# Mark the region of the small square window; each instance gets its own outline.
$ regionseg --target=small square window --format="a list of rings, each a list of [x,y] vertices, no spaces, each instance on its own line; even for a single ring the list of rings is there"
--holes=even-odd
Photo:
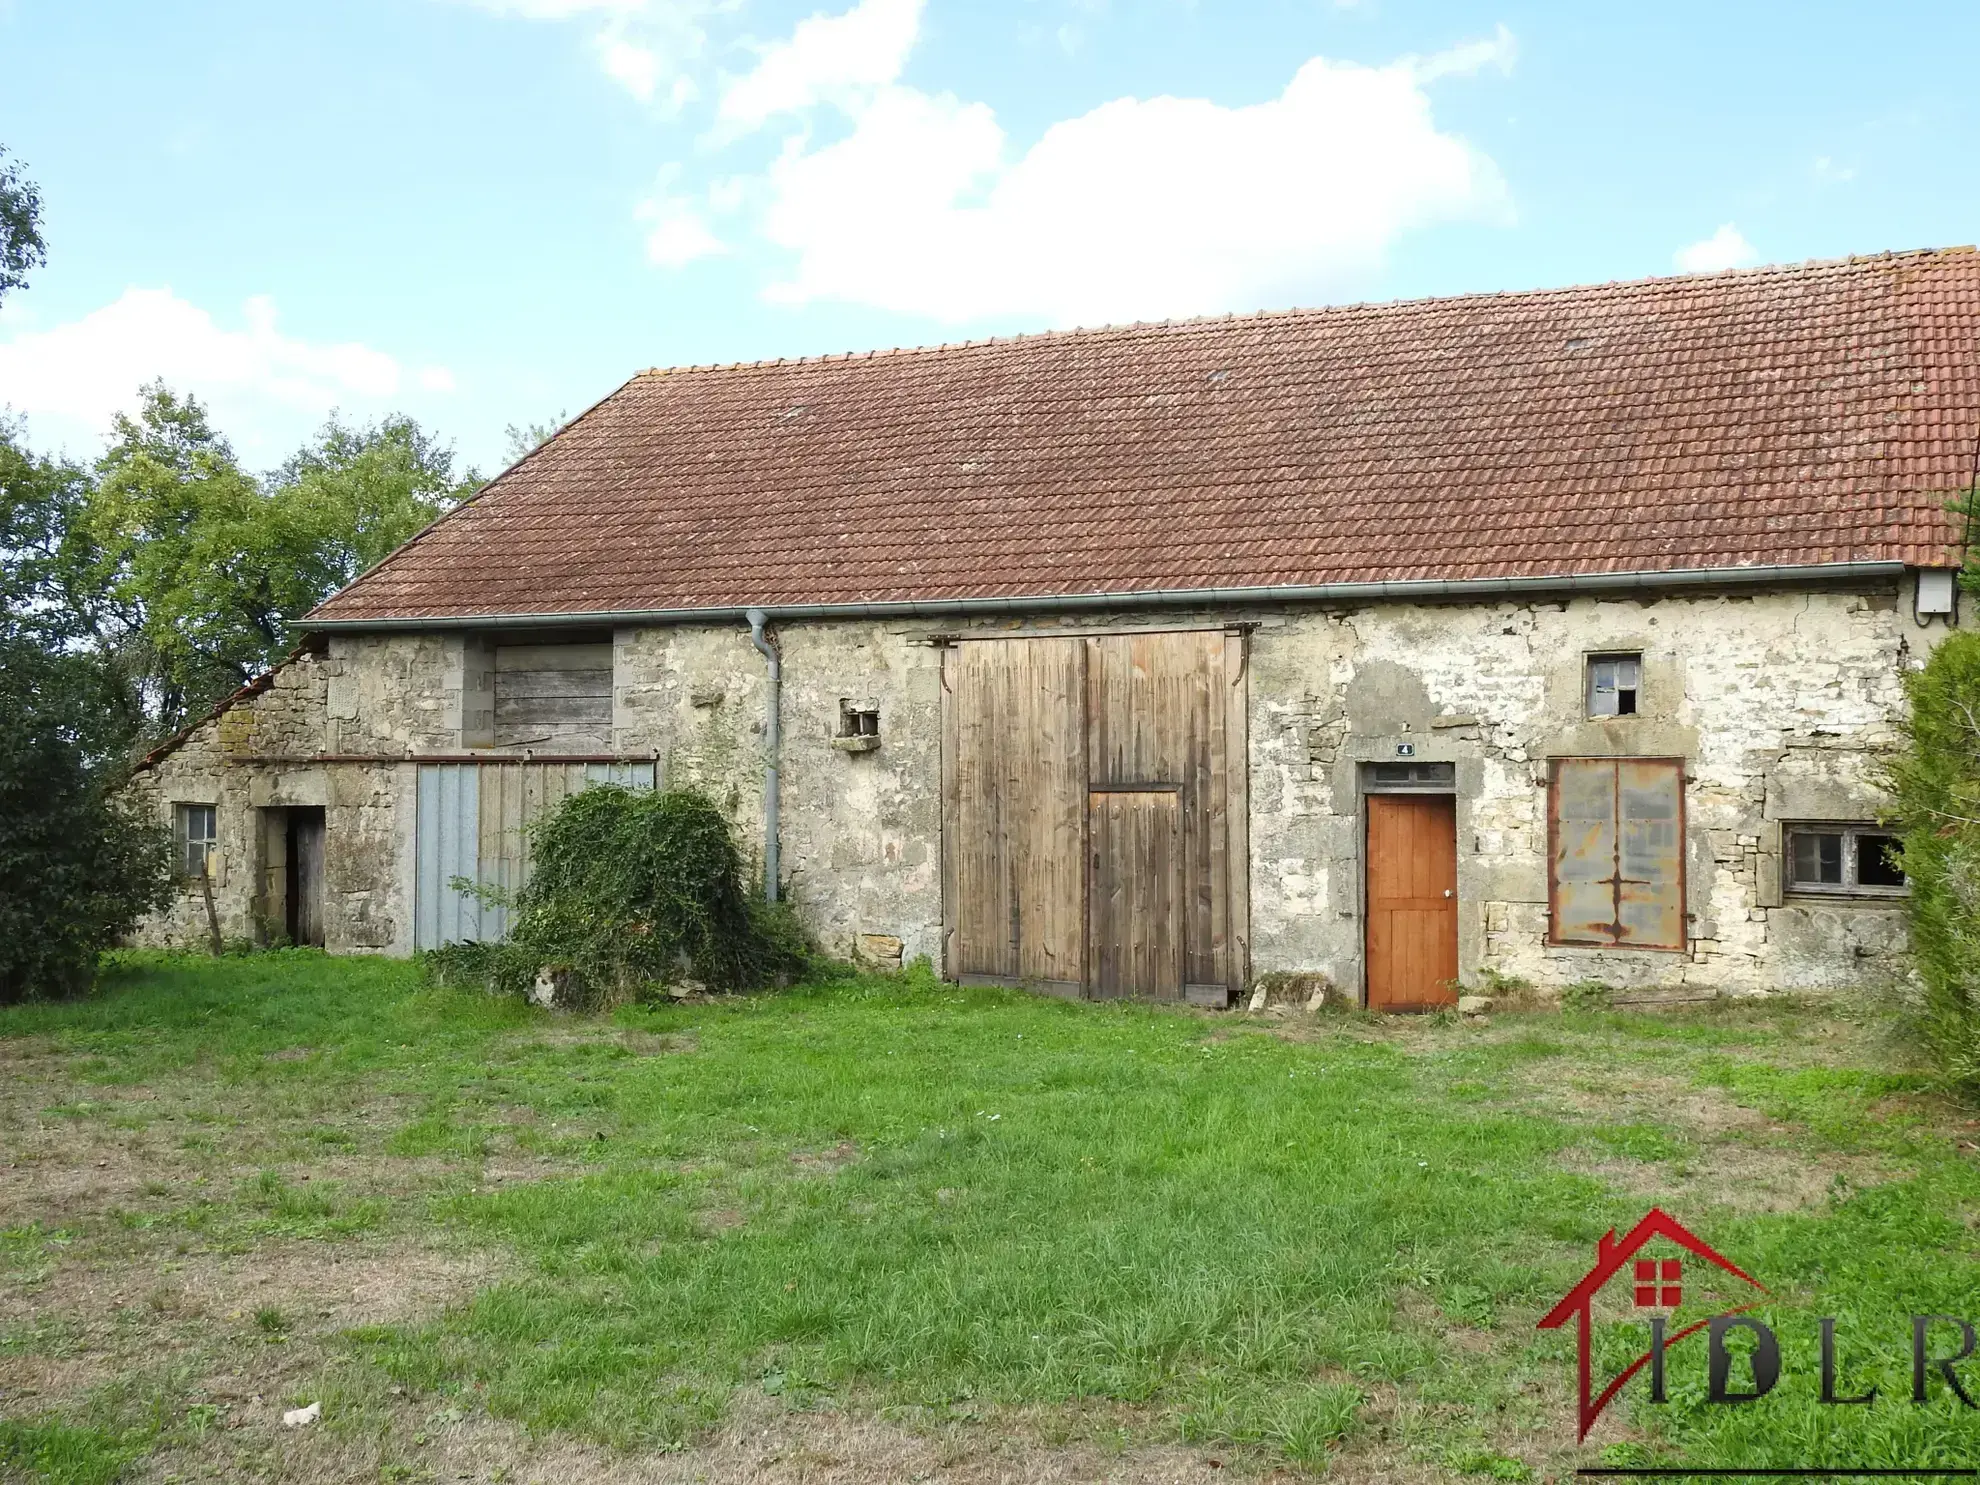
[[[207,875],[211,854],[217,845],[217,811],[215,805],[181,804],[176,807],[179,868],[184,875],[194,877]]]
[[[1788,889],[1799,892],[1873,896],[1903,894],[1908,886],[1901,862],[1901,840],[1890,832],[1873,827],[1836,824],[1800,824],[1786,827],[1785,853]]]
[[[1638,713],[1641,663],[1638,654],[1590,655],[1587,664],[1587,698],[1588,714],[1593,717],[1628,716]]]
[[[876,707],[865,706],[842,700],[840,710],[840,737],[875,737],[879,736],[880,713]]]

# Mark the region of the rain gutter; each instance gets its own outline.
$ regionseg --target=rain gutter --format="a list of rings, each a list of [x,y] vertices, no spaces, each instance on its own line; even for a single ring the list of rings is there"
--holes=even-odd
[[[780,860],[780,760],[781,658],[775,641],[764,633],[770,617],[762,608],[750,608],[744,616],[750,626],[752,643],[765,658],[767,675],[764,727],[765,774],[764,781],[764,891],[766,900],[775,903],[778,899]]]
[[[1325,604],[1401,601],[1469,600],[1557,595],[1637,593],[1897,580],[1909,569],[1900,561],[1853,561],[1841,563],[1731,567],[1467,579],[1436,579],[1062,594],[1052,595],[705,607],[396,616],[380,618],[302,618],[295,627],[312,632],[380,632],[447,629],[479,630],[580,625],[622,627],[674,624],[752,623],[759,613],[767,621],[930,618],[1087,612],[1139,608],[1192,608],[1228,605]]]

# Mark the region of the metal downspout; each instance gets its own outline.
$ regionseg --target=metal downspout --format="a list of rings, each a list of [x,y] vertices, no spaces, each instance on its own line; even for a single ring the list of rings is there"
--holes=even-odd
[[[764,889],[766,901],[777,902],[779,884],[781,659],[777,648],[764,632],[770,616],[761,608],[751,608],[746,613],[753,645],[765,657],[767,668],[767,691],[764,726],[765,772],[764,789]]]

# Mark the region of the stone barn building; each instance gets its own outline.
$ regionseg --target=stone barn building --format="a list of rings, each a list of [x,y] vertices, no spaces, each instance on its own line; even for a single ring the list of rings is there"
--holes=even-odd
[[[1491,973],[1691,995],[1845,984],[1903,944],[1903,882],[1879,825],[1878,759],[1893,744],[1907,669],[1961,620],[1954,492],[1971,483],[1980,418],[1980,255],[1961,249],[1616,285],[1099,329],[887,353],[643,372],[306,618],[295,656],[147,759],[134,783],[178,832],[187,887],[145,938],[197,944],[207,933],[202,868],[224,933],[391,954],[504,931],[500,912],[448,886],[458,876],[515,886],[527,869],[525,823],[589,781],[698,786],[714,796],[829,951],[930,959],[945,975],[1088,997],[1136,995],[1222,1004],[1268,976],[1311,977],[1374,1009],[1436,1005]]]

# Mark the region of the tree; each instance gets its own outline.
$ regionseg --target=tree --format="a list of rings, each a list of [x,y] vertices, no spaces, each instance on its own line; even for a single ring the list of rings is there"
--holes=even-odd
[[[313,440],[270,476],[269,485],[295,538],[295,555],[307,557],[311,607],[381,560],[401,544],[475,491],[481,482],[473,470],[455,475],[453,451],[407,416],[393,415],[366,427],[352,428],[333,415]]]
[[[155,384],[144,388],[137,416],[116,415],[112,445],[97,464],[93,486],[73,526],[69,544],[84,575],[77,586],[97,597],[93,637],[103,651],[123,657],[146,713],[164,733],[241,684],[278,656],[283,638],[281,576],[268,557],[262,493],[195,401]]]
[[[561,411],[551,419],[544,422],[519,425],[511,423],[505,427],[506,443],[505,458],[508,465],[513,466],[555,437],[569,421],[567,412]]]
[[[20,632],[0,635],[0,757],[0,1002],[78,994],[90,988],[98,954],[170,897],[169,835],[117,797],[120,710],[115,677],[91,653],[51,650]]]
[[[46,247],[40,231],[41,200],[38,188],[24,176],[18,161],[10,161],[8,151],[0,146],[0,297],[25,284],[28,272],[46,262]]]
[[[1909,884],[1912,958],[1924,991],[1922,1028],[1927,1049],[1950,1086],[1980,1098],[1980,635],[1955,632],[1936,646],[1923,668],[1905,677],[1911,711],[1905,723],[1906,747],[1890,764],[1889,782],[1897,802],[1896,819],[1903,832],[1902,864]]]
[[[0,419],[0,719],[0,961],[0,1001],[78,993],[91,985],[98,953],[169,896],[169,839],[164,831],[145,822],[112,794],[134,719],[120,675],[95,640],[101,599],[82,538],[83,516],[95,488],[89,472],[69,462],[34,456],[24,445],[19,426]],[[21,286],[30,270],[45,261],[38,192],[0,148],[0,296]]]
[[[292,622],[472,491],[475,476],[455,477],[452,451],[405,417],[356,428],[332,417],[315,439],[263,480],[247,473],[197,401],[155,383],[144,388],[138,414],[116,418],[113,443],[94,469],[94,483],[68,515],[60,573],[71,574],[68,600],[99,651],[116,658],[157,732],[168,733],[281,659],[294,642]]]

